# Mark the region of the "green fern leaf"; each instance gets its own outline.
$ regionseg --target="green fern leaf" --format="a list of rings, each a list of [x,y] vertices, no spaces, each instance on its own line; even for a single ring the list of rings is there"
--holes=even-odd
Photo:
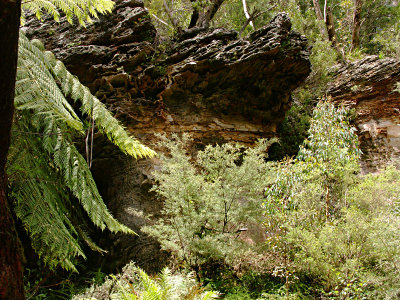
[[[16,114],[13,139],[7,169],[12,190],[12,195],[16,203],[15,211],[30,234],[33,246],[45,263],[52,267],[60,265],[64,268],[76,271],[74,261],[77,256],[85,257],[78,241],[83,240],[93,249],[101,251],[80,227],[75,228],[71,219],[72,215],[71,194],[78,200],[92,222],[103,230],[107,228],[113,232],[134,233],[131,229],[121,224],[111,215],[100,196],[88,165],[73,143],[74,138],[82,136],[84,124],[66,98],[71,97],[75,102],[79,102],[83,113],[93,117],[100,131],[105,133],[122,151],[135,157],[150,157],[156,155],[153,151],[131,137],[98,99],[91,95],[90,91],[80,83],[78,79],[68,72],[63,64],[56,59],[52,53],[45,51],[43,45],[37,41],[29,41],[21,31],[19,46],[19,55],[15,99]]]
[[[72,24],[75,16],[80,24],[85,27],[87,23],[91,23],[93,22],[92,18],[98,18],[98,13],[103,14],[111,12],[114,6],[114,2],[110,0],[33,0],[22,0],[22,22],[24,24],[25,12],[30,12],[36,15],[36,16],[40,21],[43,12],[50,14],[58,22],[60,19],[60,11],[62,11],[66,17],[67,21]]]

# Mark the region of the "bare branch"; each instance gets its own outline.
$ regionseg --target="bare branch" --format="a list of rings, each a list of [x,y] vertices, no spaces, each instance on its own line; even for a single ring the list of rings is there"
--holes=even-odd
[[[153,17],[162,24],[168,27],[170,27],[170,25],[166,22],[161,19],[154,14],[151,14],[152,16]]]
[[[244,13],[250,25],[253,29],[254,31],[255,29],[255,27],[253,21],[251,19],[247,9],[247,5],[246,0],[242,0],[243,7]]]
[[[269,11],[259,11],[258,9],[254,9],[254,10],[250,15],[250,16],[246,21],[246,22],[242,27],[239,33],[239,36],[243,33],[247,26],[249,25],[250,21],[254,21],[255,19],[268,12]],[[274,7],[270,8],[271,9]]]
[[[178,27],[178,23],[176,19],[174,17],[172,13],[172,12],[168,6],[168,5],[166,0],[163,0],[164,8],[168,16],[168,17],[173,25],[174,28],[177,28]]]

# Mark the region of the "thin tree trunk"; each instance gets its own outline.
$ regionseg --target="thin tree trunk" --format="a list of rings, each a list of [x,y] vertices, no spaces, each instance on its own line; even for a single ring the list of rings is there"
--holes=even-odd
[[[334,24],[334,20],[332,12],[330,7],[327,7],[327,13],[325,23],[326,21],[326,27],[328,31],[328,37],[334,47],[337,47],[337,37]]]
[[[363,4],[363,0],[354,0],[354,4],[355,4],[353,17],[352,34],[352,42],[351,46],[350,51],[352,51],[358,48],[360,44],[360,38],[361,18],[361,13]]]
[[[173,25],[174,28],[177,28],[178,26],[178,24],[175,18],[174,17],[172,12],[168,5],[166,0],[163,0],[163,2],[164,8],[166,12],[168,17]]]
[[[318,0],[313,0],[313,4],[314,8],[317,18],[320,22],[319,21],[318,25],[320,29],[320,32],[324,39],[326,39],[327,35],[327,32],[325,26],[322,24],[326,22],[325,21],[324,17],[322,14],[321,8]],[[325,12],[325,7],[324,10]]]
[[[7,180],[5,169],[7,155],[10,144],[10,133],[14,107],[13,107],[16,72],[17,64],[19,27],[20,19],[21,0],[0,0],[0,107],[0,239],[1,243],[0,250],[0,299],[11,299],[16,300],[25,299],[24,293],[23,278],[21,259],[21,251],[7,197]]]
[[[189,23],[188,29],[195,27],[199,18],[199,14],[198,7],[196,6],[194,7],[193,8],[193,12],[192,12],[190,24]],[[190,3],[194,3],[197,0],[189,0],[192,2]]]
[[[253,22],[249,13],[248,13],[246,0],[242,0],[242,3],[245,16],[248,21],[248,22],[253,29],[254,31],[255,29],[255,27]]]
[[[198,21],[197,26],[204,27],[209,27],[211,21],[222,4],[223,4],[224,0],[213,0],[211,4],[207,9],[205,13],[200,15],[200,17]]]
[[[339,46],[334,24],[334,20],[332,12],[330,7],[327,7],[326,14],[326,21],[325,19],[327,29],[328,31],[328,36],[330,43],[331,41],[332,46],[336,51],[338,55],[339,59],[342,63],[347,64],[347,61],[343,52],[340,48]]]

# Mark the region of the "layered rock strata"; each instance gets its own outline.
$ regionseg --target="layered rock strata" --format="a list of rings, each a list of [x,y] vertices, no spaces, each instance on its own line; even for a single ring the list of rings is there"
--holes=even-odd
[[[306,39],[291,30],[291,22],[285,13],[278,14],[270,23],[244,39],[238,39],[236,31],[211,28],[196,28],[185,31],[171,40],[161,43],[142,2],[138,0],[118,0],[113,14],[102,17],[86,28],[72,26],[64,22],[60,24],[50,21],[43,24],[30,18],[26,25],[28,36],[42,39],[46,47],[54,52],[65,64],[124,124],[133,135],[147,145],[153,145],[156,140],[155,133],[167,134],[189,132],[200,148],[203,144],[233,141],[251,145],[257,138],[274,136],[277,128],[290,104],[291,92],[303,82],[310,72],[309,51]],[[127,158],[116,160],[105,149],[97,147],[99,154],[94,161],[94,173],[102,195],[117,218],[139,232],[142,225],[148,222],[141,214],[159,214],[161,203],[149,191],[152,182],[150,173],[157,165],[157,159],[134,161]],[[164,262],[156,243],[141,233],[139,237],[113,236],[113,246],[107,249],[113,254],[114,267],[133,259],[148,270],[155,270]]]
[[[363,152],[362,168],[364,172],[373,172],[391,160],[400,158],[400,61],[390,58],[380,59],[376,56],[370,56],[350,64],[339,69],[336,73],[328,89],[328,93],[336,103],[345,105],[355,109],[355,123],[357,127],[361,148]]]

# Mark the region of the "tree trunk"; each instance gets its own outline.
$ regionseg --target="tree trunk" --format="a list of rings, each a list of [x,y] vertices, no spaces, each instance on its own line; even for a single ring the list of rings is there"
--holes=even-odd
[[[245,16],[248,22],[253,29],[254,31],[255,29],[255,27],[251,17],[249,13],[248,13],[246,0],[242,0],[242,3]]]
[[[10,144],[10,132],[12,123],[15,80],[17,64],[18,46],[21,0],[0,0],[0,88],[0,239],[1,243],[0,250],[0,299],[12,299],[14,300],[25,299],[24,292],[22,267],[21,262],[21,254],[19,243],[7,197],[7,180],[5,169],[7,155]]]
[[[192,12],[190,24],[189,23],[188,29],[195,27],[199,18],[199,14],[198,7],[196,6],[193,7],[193,12]],[[192,3],[196,2],[196,0],[190,0],[191,4]]]
[[[327,13],[325,23],[326,21],[326,25],[328,32],[328,37],[334,47],[337,47],[337,37],[334,24],[334,20],[332,12],[330,7],[327,7]]]
[[[331,41],[332,46],[336,51],[338,55],[339,59],[342,63],[347,64],[346,58],[343,51],[342,50],[339,46],[338,44],[337,37],[334,24],[334,20],[331,8],[327,6],[326,13],[326,20],[325,18],[326,25],[328,32],[328,36],[330,43]]]
[[[224,0],[213,0],[206,10],[205,13],[201,14],[200,18],[198,19],[197,26],[202,27],[209,27],[211,21],[222,4],[223,4]]]
[[[354,4],[355,4],[353,17],[352,34],[352,42],[351,46],[350,51],[352,51],[358,48],[360,44],[360,38],[361,18],[361,13],[363,4],[363,0],[354,0]]]
[[[318,24],[320,31],[320,32],[324,39],[326,39],[327,35],[327,32],[325,26],[322,24],[325,23],[324,17],[323,17],[319,2],[318,0],[313,0],[313,4],[314,8],[317,18],[320,22]],[[325,7],[324,10],[325,12]]]

